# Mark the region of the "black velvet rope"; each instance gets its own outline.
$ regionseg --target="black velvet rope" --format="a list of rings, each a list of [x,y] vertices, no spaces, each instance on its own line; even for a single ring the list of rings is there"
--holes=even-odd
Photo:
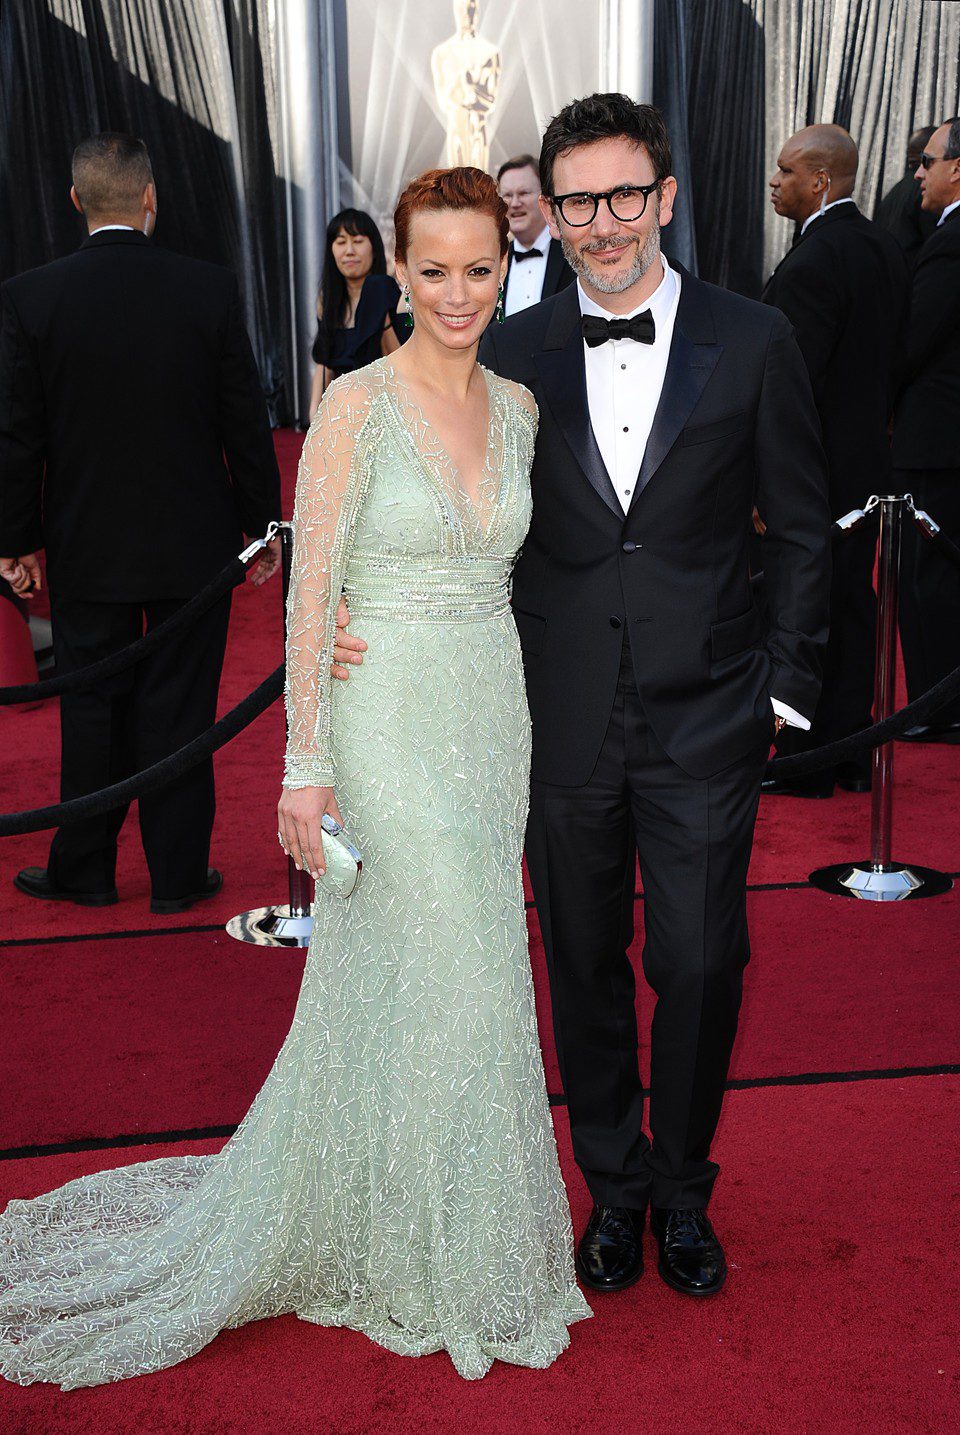
[[[233,739],[269,707],[284,690],[284,664],[206,732],[181,749],[147,769],[103,790],[58,804],[0,816],[0,836],[15,835],[76,822],[129,803],[175,779]],[[835,765],[888,742],[928,717],[960,694],[960,666],[924,694],[882,722],[846,738],[805,753],[778,758],[768,763],[765,775],[787,780]],[[142,649],[152,638],[154,646],[169,635],[174,623],[182,627],[243,576],[245,566],[236,558],[206,588],[166,622],[138,642],[107,659],[63,680],[94,673],[101,677],[120,670],[143,655]],[[0,689],[0,701],[23,701],[23,697],[9,698],[8,693],[33,693],[45,684],[30,687]],[[960,566],[960,549],[944,536],[941,545]],[[834,539],[848,531],[834,527]]]
[[[226,593],[244,580],[246,568],[239,558],[234,558],[198,593],[173,614],[142,637],[115,653],[81,669],[34,683],[0,688],[0,706],[41,700],[92,686],[138,663],[162,643],[179,635]]]
[[[858,756],[899,736],[910,727],[923,723],[935,712],[960,694],[960,666],[918,698],[883,721],[849,736],[806,753],[800,753],[775,759],[768,763],[764,776],[786,780],[816,772]]]
[[[936,546],[942,554],[953,562],[956,566],[960,567],[960,549],[941,528],[937,533],[928,536],[928,540]]]
[[[265,681],[206,732],[175,753],[141,772],[95,793],[58,804],[0,816],[0,836],[15,835],[66,824],[97,815],[134,800],[172,781],[219,749],[253,722],[283,691],[285,665],[281,664]],[[790,778],[832,766],[891,740],[960,694],[960,666],[920,697],[882,722],[842,740],[805,753],[776,759],[767,765],[766,775]]]
[[[284,668],[282,664],[252,692],[208,730],[176,752],[139,773],[100,791],[64,802],[17,813],[0,815],[0,836],[15,835],[67,824],[98,815],[134,800],[165,785],[211,755],[242,731],[269,707],[283,691]]]

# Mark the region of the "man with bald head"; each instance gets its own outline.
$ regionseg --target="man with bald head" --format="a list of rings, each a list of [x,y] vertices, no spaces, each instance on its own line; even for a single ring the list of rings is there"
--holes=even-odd
[[[811,378],[828,463],[832,514],[835,519],[890,485],[891,463],[888,430],[904,343],[909,281],[906,259],[894,237],[861,214],[853,198],[858,162],[857,147],[849,133],[838,125],[813,125],[799,131],[783,145],[769,186],[775,212],[801,226],[793,245],[767,284],[763,300],[781,309],[792,323]],[[785,730],[777,746],[781,753],[802,751],[847,736],[871,723],[875,641],[874,544],[870,532],[850,535],[834,548],[830,638],[824,661],[822,694],[810,730]],[[858,792],[869,788],[869,764],[865,759],[788,783],[770,781],[763,786],[769,795],[830,797],[836,783]]]
[[[941,124],[927,142],[915,172],[923,209],[936,220],[936,229],[920,250],[913,276],[905,380],[897,405],[892,446],[899,491],[912,492],[918,505],[928,510],[955,542],[960,543],[960,117]],[[901,639],[909,698],[915,699],[960,664],[960,572],[913,528],[905,534],[901,599]],[[918,741],[960,742],[960,701],[955,701],[903,736]]]

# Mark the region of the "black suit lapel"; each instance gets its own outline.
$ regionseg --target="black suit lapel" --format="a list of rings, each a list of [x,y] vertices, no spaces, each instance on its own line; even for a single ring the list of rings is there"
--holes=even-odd
[[[553,416],[590,484],[604,503],[621,519],[623,513],[604,463],[590,422],[582,339],[579,322],[580,312],[576,286],[571,284],[555,299],[543,347],[534,357],[546,400]]]
[[[560,286],[559,281],[565,262],[561,246],[559,242],[551,238],[548,242],[548,249],[543,288],[541,298],[546,298],[558,292]]]
[[[764,286],[761,296],[761,302],[770,302],[769,294],[779,269],[789,261],[797,249],[813,234],[822,231],[823,227],[833,224],[849,222],[862,217],[856,203],[843,203],[817,217],[802,234],[798,228],[791,246],[776,267]]]
[[[702,394],[723,351],[723,346],[717,342],[706,286],[682,270],[682,284],[680,298],[663,386],[632,499],[631,510],[675,443]]]

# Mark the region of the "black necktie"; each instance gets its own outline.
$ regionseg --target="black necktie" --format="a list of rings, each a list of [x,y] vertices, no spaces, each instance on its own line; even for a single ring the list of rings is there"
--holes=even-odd
[[[514,260],[519,263],[534,257],[542,257],[543,251],[537,248],[533,248],[526,250],[519,250],[514,247]]]
[[[588,347],[596,347],[611,339],[629,339],[646,344],[653,344],[655,340],[655,323],[651,311],[647,310],[631,318],[615,318],[608,320],[602,317],[588,314],[582,316],[581,320],[583,337]]]

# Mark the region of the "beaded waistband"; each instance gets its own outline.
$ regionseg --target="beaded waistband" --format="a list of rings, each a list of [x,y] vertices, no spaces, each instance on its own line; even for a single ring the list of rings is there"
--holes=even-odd
[[[416,563],[404,557],[387,555],[377,557],[369,555],[356,556],[349,562],[344,582],[344,590],[351,614],[404,621],[429,621],[458,622],[485,619],[509,613],[508,581],[512,565],[500,558],[471,558],[439,561],[431,564]]]

